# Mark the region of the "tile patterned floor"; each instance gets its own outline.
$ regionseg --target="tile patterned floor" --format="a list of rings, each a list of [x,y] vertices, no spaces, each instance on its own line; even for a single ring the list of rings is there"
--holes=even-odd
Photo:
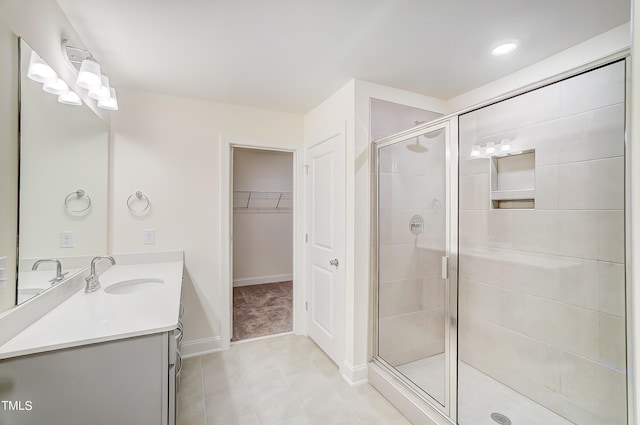
[[[411,425],[385,398],[367,384],[351,388],[339,375],[337,366],[307,337],[295,335],[285,335],[264,339],[244,342],[232,345],[231,349],[185,360],[181,378],[178,402],[178,425]]]

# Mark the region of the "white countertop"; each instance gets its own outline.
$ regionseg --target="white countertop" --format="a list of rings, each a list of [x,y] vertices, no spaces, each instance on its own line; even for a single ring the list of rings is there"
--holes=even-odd
[[[0,347],[0,359],[113,340],[150,334],[174,329],[178,326],[183,266],[183,261],[112,266],[99,276],[101,288],[94,293],[86,294],[82,288],[23,331]],[[130,294],[108,294],[104,289],[118,282],[140,278],[149,278],[162,279],[165,283],[150,285]]]

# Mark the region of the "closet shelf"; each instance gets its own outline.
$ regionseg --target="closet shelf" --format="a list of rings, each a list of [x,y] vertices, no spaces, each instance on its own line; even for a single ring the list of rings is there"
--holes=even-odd
[[[235,212],[262,212],[285,211],[291,211],[293,206],[292,197],[292,192],[276,192],[254,191],[234,191],[233,196],[233,204]]]

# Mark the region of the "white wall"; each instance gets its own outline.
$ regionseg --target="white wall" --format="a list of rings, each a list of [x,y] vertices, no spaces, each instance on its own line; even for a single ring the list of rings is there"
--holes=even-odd
[[[244,197],[234,197],[233,232],[233,282],[235,286],[285,281],[293,279],[293,213],[291,195],[293,191],[293,154],[286,152],[238,148],[234,150],[233,165],[233,191],[253,192],[246,206]],[[261,193],[271,194],[289,194],[285,199],[275,198],[261,199]]]
[[[303,142],[303,116],[194,99],[123,90],[119,91],[119,112],[113,115],[111,130],[109,241],[110,253],[161,251],[180,249],[185,251],[185,278],[183,286],[183,302],[185,306],[185,343],[202,340],[213,341],[221,335],[220,322],[227,300],[221,298],[221,287],[231,282],[221,282],[222,186],[222,167],[221,142],[223,138],[252,145],[294,149]],[[143,191],[151,201],[151,212],[144,216],[137,216],[130,213],[126,205],[127,198],[137,190]],[[143,245],[143,229],[155,229],[156,243],[152,245]]]

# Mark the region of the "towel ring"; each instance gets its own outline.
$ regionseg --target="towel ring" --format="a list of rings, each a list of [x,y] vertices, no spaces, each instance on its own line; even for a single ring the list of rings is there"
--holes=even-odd
[[[127,202],[127,206],[129,210],[135,213],[142,213],[146,211],[150,206],[150,202],[149,198],[140,191],[136,191],[136,192],[128,197]],[[132,206],[132,201],[137,200],[145,202],[146,204],[143,208],[139,209]]]
[[[65,201],[64,199],[65,208],[68,212],[75,213],[81,213],[85,212],[90,208],[92,203],[90,197],[86,194],[84,190],[80,189],[79,190],[72,192],[66,196]],[[77,200],[84,198],[86,198],[86,207],[83,209],[75,209],[71,208],[69,204],[74,198]]]

